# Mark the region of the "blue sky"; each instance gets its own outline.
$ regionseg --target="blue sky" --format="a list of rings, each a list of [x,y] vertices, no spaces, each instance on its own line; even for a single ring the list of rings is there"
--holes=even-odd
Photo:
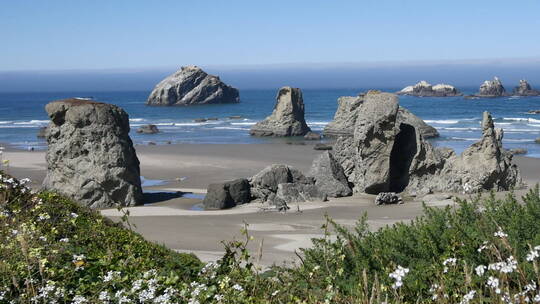
[[[55,0],[43,1],[6,1],[0,2],[0,71],[171,67],[189,64],[234,66],[245,65],[301,63],[386,62],[415,62],[449,60],[512,58],[540,58],[540,0],[505,1],[501,0],[406,1],[368,0],[346,1],[279,1],[232,0],[226,1],[142,1],[132,0],[98,1]]]

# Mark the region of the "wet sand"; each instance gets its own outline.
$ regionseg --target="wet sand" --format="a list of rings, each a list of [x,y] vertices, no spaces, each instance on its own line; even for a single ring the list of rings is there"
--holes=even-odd
[[[199,203],[209,183],[251,176],[270,164],[283,163],[295,166],[304,172],[308,170],[314,157],[322,152],[313,150],[313,144],[306,145],[270,144],[214,144],[196,144],[153,146],[135,146],[141,163],[141,175],[148,180],[161,180],[161,184],[145,187],[145,191],[164,192],[146,194],[149,205],[130,208],[130,221],[145,238],[165,245],[180,252],[193,252],[204,260],[215,260],[223,253],[222,241],[242,238],[240,231],[245,222],[249,225],[248,230],[254,239],[249,246],[255,256],[262,252],[261,265],[267,265],[297,260],[295,252],[302,247],[309,247],[311,238],[324,236],[324,232],[321,228],[326,214],[343,225],[352,227],[363,214],[367,213],[371,230],[400,221],[410,221],[422,213],[422,201],[409,199],[403,205],[377,206],[373,204],[374,196],[366,195],[335,199],[322,203],[303,203],[291,206],[291,210],[285,213],[264,210],[261,205],[251,204],[228,210],[212,211],[189,210]],[[9,172],[19,178],[28,177],[32,179],[32,186],[38,188],[45,175],[44,151],[23,151],[6,148],[3,157],[10,160]],[[515,161],[520,168],[524,181],[530,186],[540,181],[540,158],[514,157]],[[433,195],[428,200],[428,205],[445,206],[454,202],[440,195]],[[118,221],[120,215],[116,209],[101,210],[103,215]],[[524,194],[526,190],[517,190],[517,196]],[[173,193],[177,191],[189,194],[182,196]]]

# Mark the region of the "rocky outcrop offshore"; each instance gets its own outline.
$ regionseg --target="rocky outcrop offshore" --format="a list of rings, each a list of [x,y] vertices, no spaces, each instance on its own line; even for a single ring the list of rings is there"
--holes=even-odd
[[[527,81],[528,80],[520,80],[519,84],[518,86],[514,88],[512,95],[517,96],[540,96],[540,91],[538,90],[534,90]]]
[[[429,83],[425,81],[421,81],[413,86],[408,86],[395,94],[402,95],[407,95],[419,97],[446,97],[459,96],[464,95],[453,86],[445,84],[438,84],[434,86]]]
[[[414,126],[398,120],[399,109],[397,96],[387,93],[367,94],[362,107],[365,115],[359,115],[356,123],[353,137],[340,137],[334,146],[333,152],[336,159],[341,165],[348,180],[352,184],[354,193],[377,194],[383,192],[401,192],[406,191],[413,194],[426,194],[434,192],[476,192],[484,190],[506,190],[522,185],[518,167],[511,162],[512,156],[502,149],[502,130],[494,128],[491,116],[486,112],[483,119],[483,135],[481,140],[470,147],[459,156],[449,149],[436,149],[420,135],[419,131]]]
[[[218,76],[210,75],[197,66],[187,66],[182,68],[178,71],[162,80],[153,90],[147,100],[147,105],[160,106],[182,106],[202,104],[237,103],[240,101],[238,90],[222,82]]]
[[[47,134],[48,149],[46,154],[47,174],[43,184],[43,188],[63,194],[84,205],[94,208],[137,205],[142,203],[142,194],[140,176],[139,162],[129,135],[129,123],[128,114],[120,108],[114,105],[92,101],[76,99],[66,99],[52,102],[46,105],[46,110],[51,120]]]
[[[138,128],[136,132],[142,134],[155,134],[159,133],[159,130],[157,126],[152,124],[146,124],[148,125],[143,125]]]
[[[498,77],[494,77],[494,79],[490,81],[488,80],[484,81],[481,86],[480,85],[479,92],[474,96],[481,97],[490,97],[488,98],[506,96],[506,91],[502,83]]]
[[[338,107],[334,116],[334,119],[325,127],[323,133],[325,137],[353,136],[355,125],[358,117],[368,115],[364,111],[362,107],[366,94],[360,94],[359,96],[351,97],[347,96],[338,98]],[[405,122],[417,128],[424,138],[432,138],[440,136],[438,132],[434,127],[428,125],[421,119],[403,107],[399,106],[398,120]]]
[[[303,136],[312,130],[307,125],[304,116],[304,104],[301,90],[297,88],[283,87],[278,92],[276,99],[276,103],[272,114],[265,119],[252,126],[250,130],[250,135],[255,136],[275,136],[279,137],[294,136]]]

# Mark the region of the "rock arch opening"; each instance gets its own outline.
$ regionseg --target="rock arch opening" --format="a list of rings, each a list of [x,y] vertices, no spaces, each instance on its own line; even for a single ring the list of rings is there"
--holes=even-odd
[[[413,159],[417,152],[416,137],[416,129],[410,125],[401,123],[400,128],[400,132],[396,135],[390,158],[389,191],[394,192],[402,192],[407,186],[409,182],[409,169]]]

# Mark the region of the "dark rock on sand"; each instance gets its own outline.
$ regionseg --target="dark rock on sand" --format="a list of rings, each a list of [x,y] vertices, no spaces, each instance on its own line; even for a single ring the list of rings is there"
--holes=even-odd
[[[381,192],[376,196],[375,200],[375,204],[377,205],[396,204],[402,204],[403,202],[401,198],[394,192]]]
[[[536,90],[533,90],[529,83],[525,80],[520,80],[519,84],[518,86],[514,88],[513,93],[514,96],[540,96],[540,91]]]
[[[321,192],[326,193],[328,197],[342,197],[351,195],[352,191],[348,184],[348,181],[340,164],[336,161],[331,152],[326,151],[320,155],[314,160],[311,168],[307,175],[315,178],[315,185],[319,188]]]
[[[237,89],[227,85],[220,80],[217,76],[207,74],[200,68],[196,66],[181,67],[183,68],[161,81],[152,91],[147,101],[147,105],[164,106],[180,106],[200,104],[237,103],[240,101],[239,97],[239,93]]]
[[[207,193],[203,201],[204,209],[222,209],[231,208],[241,204],[248,203],[251,199],[250,185],[247,179],[237,179],[229,182],[211,184],[208,186]]]
[[[521,148],[512,148],[514,149],[510,149],[509,152],[513,155],[523,155],[528,153],[527,149]]]
[[[540,138],[536,138],[535,141],[535,143],[540,144]]]
[[[407,95],[421,97],[444,97],[459,96],[464,95],[454,87],[450,85],[444,84],[438,84],[434,86],[425,81],[421,81],[413,86],[406,87],[397,93],[399,95]]]
[[[251,127],[250,135],[257,136],[302,136],[311,131],[305,122],[304,113],[304,104],[301,90],[297,88],[284,87],[279,90],[276,99],[276,103],[272,114],[262,121]]]
[[[491,115],[484,113],[482,139],[457,156],[451,149],[436,149],[422,137],[414,126],[398,121],[399,106],[395,95],[386,93],[367,95],[362,108],[366,115],[359,116],[355,126],[354,137],[340,137],[334,146],[334,155],[343,168],[349,182],[354,185],[353,192],[376,194],[383,192],[398,192],[407,191],[414,194],[425,194],[435,192],[477,192],[483,190],[506,190],[521,185],[521,180],[517,166],[511,163],[512,156],[502,149],[502,130],[494,128]]]
[[[293,202],[316,201],[326,201],[326,195],[318,190],[315,185],[315,181],[312,177],[307,177],[297,169],[287,165],[275,164],[265,168],[250,179],[251,191],[252,197],[261,201],[261,202],[279,206],[286,205]]]
[[[366,94],[362,94],[355,97],[340,97],[338,100],[338,107],[334,116],[334,118],[324,129],[323,134],[328,137],[353,136],[355,125],[359,116],[364,116],[367,114],[362,110],[362,105],[365,99]],[[400,106],[399,111],[398,120],[414,126],[418,129],[424,138],[429,138],[438,137],[439,135],[438,131],[433,127],[428,125],[421,119],[405,108]]]
[[[36,136],[38,137],[36,138],[45,138],[47,137],[48,127],[40,127]]]
[[[331,150],[333,149],[332,145],[325,144],[321,143],[316,143],[318,144],[315,144],[313,148],[314,150],[318,150],[322,151]]]
[[[48,148],[46,156],[47,166],[47,175],[43,183],[43,188],[58,192],[67,196],[84,205],[94,208],[100,208],[137,205],[142,203],[142,194],[140,178],[139,162],[129,135],[129,121],[127,113],[115,105],[84,100],[72,99],[54,101],[46,105],[46,110],[51,120],[47,136]]]
[[[313,132],[309,131],[311,132],[308,132],[305,136],[304,134],[304,139],[309,140],[321,140],[321,138],[322,138],[320,134]]]
[[[159,130],[156,125],[150,124],[146,125],[144,125],[140,126],[137,130],[137,133],[148,134],[154,134],[159,133]]]

